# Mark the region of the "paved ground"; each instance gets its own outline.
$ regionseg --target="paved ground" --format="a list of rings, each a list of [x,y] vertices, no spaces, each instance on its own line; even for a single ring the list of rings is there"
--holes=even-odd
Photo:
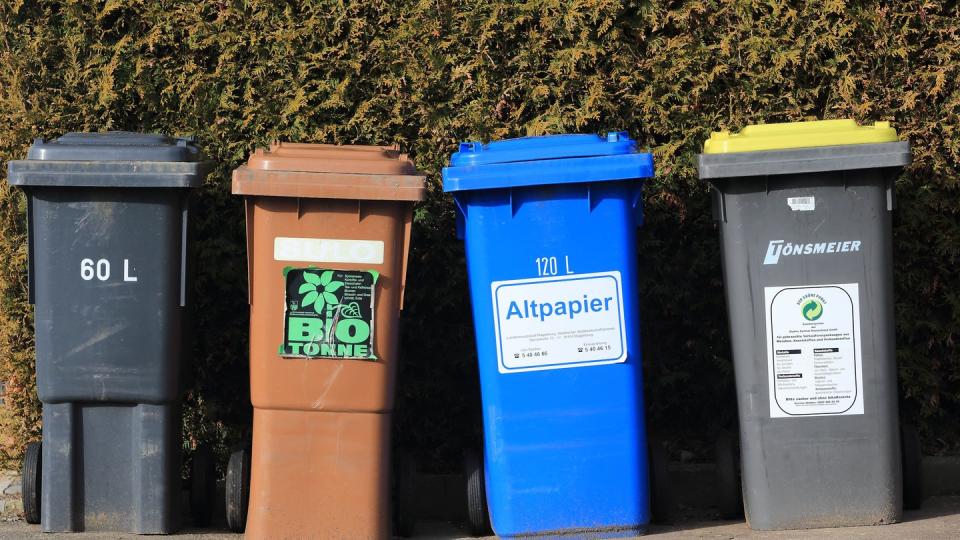
[[[672,514],[678,516],[674,524],[667,526],[652,526],[648,537],[669,539],[763,539],[776,540],[799,539],[896,539],[919,540],[960,539],[960,457],[924,459],[924,491],[933,496],[927,499],[922,510],[905,514],[905,522],[887,526],[776,532],[753,532],[742,522],[724,522],[711,519],[716,515],[714,494],[711,488],[715,473],[712,464],[688,465],[672,463],[670,471],[674,502]],[[423,519],[416,529],[418,539],[442,540],[469,538],[466,530],[448,520],[465,518],[466,501],[462,475],[418,475],[414,510],[415,514],[433,519]],[[20,479],[16,472],[0,471],[0,539],[51,540],[83,540],[144,539],[134,535],[108,534],[82,534],[60,535],[39,533],[39,526],[30,526],[15,518],[23,512],[20,500]],[[229,533],[222,527],[212,529],[188,531],[168,538],[202,540],[240,540],[241,536]],[[223,523],[223,505],[215,511],[214,518]],[[223,501],[222,484],[216,500]],[[182,513],[187,514],[189,509],[185,505]],[[184,491],[184,504],[188,498]]]
[[[948,540],[960,538],[960,496],[932,497],[926,501],[922,510],[907,513],[904,523],[875,527],[864,527],[799,531],[762,532],[752,531],[742,522],[724,522],[700,520],[696,518],[669,526],[654,526],[647,536],[659,539],[701,539],[722,540],[745,539],[769,540],[810,539]],[[47,540],[84,540],[143,539],[135,535],[101,534],[90,533],[65,535],[44,534],[39,532],[39,527],[28,525],[21,521],[0,522],[0,539]],[[466,538],[465,532],[452,524],[437,522],[430,522],[419,525],[416,538],[433,540]],[[188,540],[236,540],[240,536],[219,531],[201,530],[172,536],[168,538]]]

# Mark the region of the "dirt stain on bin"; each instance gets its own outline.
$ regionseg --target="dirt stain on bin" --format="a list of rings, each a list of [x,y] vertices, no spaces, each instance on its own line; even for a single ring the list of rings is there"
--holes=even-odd
[[[389,533],[389,440],[396,368],[397,328],[408,254],[413,203],[424,198],[424,179],[396,149],[383,147],[349,147],[279,143],[257,152],[233,174],[233,193],[246,197],[248,264],[251,313],[250,368],[254,420],[249,509],[246,530],[249,537],[301,537],[386,538]],[[326,272],[352,273],[356,276],[377,274],[364,298],[370,305],[370,355],[362,358],[310,356],[299,353],[287,356],[286,310],[301,310],[306,296],[288,300],[286,270],[317,269],[301,294],[312,294],[309,306],[329,292],[319,279]],[[317,311],[306,323],[322,325],[330,323],[325,312]],[[307,343],[322,341],[329,351],[336,342],[314,335]],[[344,295],[342,284],[335,292]]]

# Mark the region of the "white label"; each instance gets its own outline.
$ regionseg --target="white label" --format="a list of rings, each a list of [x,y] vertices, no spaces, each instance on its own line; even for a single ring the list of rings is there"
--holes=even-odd
[[[765,287],[769,396],[771,418],[864,414],[863,394],[858,283],[799,287]]]
[[[332,263],[382,264],[384,260],[384,242],[380,241],[341,239],[301,238],[275,237],[274,246],[274,259],[278,261],[298,261]]]
[[[80,261],[80,278],[85,281],[90,281],[95,278],[100,281],[107,281],[111,279],[111,262],[107,259],[99,259],[95,261],[91,258],[85,258]],[[131,265],[129,259],[123,259],[123,266],[124,270],[123,277],[123,281],[128,282],[138,282],[137,276],[131,274]]]
[[[139,278],[135,275],[132,275],[131,272],[129,261],[128,259],[124,259],[124,282],[137,282]]]
[[[768,244],[764,259],[764,265],[773,265],[778,263],[782,257],[804,256],[830,254],[854,252],[859,252],[862,245],[861,240],[855,240],[809,243],[795,243],[782,240],[771,240]]]
[[[811,196],[806,197],[791,197],[787,199],[787,203],[793,211],[815,211],[815,197]]]
[[[621,278],[619,271],[493,282],[491,288],[493,297],[495,330],[499,373],[505,373],[576,367],[624,362],[627,357]]]

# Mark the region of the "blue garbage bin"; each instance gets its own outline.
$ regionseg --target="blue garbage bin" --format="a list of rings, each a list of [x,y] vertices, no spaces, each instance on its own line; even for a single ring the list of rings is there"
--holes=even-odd
[[[484,446],[479,472],[486,477],[479,491],[470,491],[472,522],[486,503],[493,530],[502,537],[542,534],[585,533],[629,536],[643,531],[649,521],[648,467],[643,407],[637,279],[636,229],[642,222],[642,179],[653,176],[652,155],[636,152],[636,142],[623,132],[605,135],[563,135],[523,138],[487,143],[464,142],[443,171],[444,191],[453,193],[458,213],[458,235],[465,240],[483,402]]]

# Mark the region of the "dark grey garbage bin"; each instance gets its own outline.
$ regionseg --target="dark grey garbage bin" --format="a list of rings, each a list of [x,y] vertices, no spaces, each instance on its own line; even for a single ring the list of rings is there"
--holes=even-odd
[[[891,523],[902,518],[901,456],[894,338],[891,223],[895,178],[910,159],[910,148],[886,122],[860,127],[852,119],[750,126],[736,134],[714,133],[698,160],[699,175],[714,187],[714,214],[719,223],[740,420],[741,462],[744,502],[748,523],[755,529],[790,529]]]
[[[180,384],[185,353],[182,332],[188,295],[187,254],[188,204],[191,190],[199,185],[211,166],[190,140],[123,132],[71,133],[53,141],[35,140],[26,159],[9,163],[9,184],[23,188],[28,200],[29,290],[35,313],[37,389],[43,408],[42,481],[39,513],[42,529],[47,532],[97,530],[162,533],[175,532],[179,523],[181,450]]]

